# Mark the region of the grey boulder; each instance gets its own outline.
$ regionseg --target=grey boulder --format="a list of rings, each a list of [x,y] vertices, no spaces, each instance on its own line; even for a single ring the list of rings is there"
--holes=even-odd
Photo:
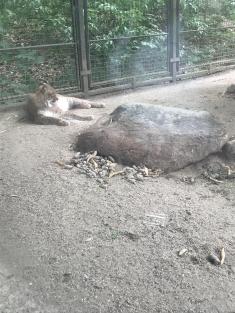
[[[212,115],[205,111],[196,111],[181,109],[180,108],[141,104],[128,104],[119,106],[110,114],[100,119],[93,125],[78,136],[77,143],[77,149],[82,152],[97,150],[101,155],[114,157],[116,161],[127,165],[144,165],[150,168],[154,169],[158,168],[167,171],[174,171],[201,160],[210,154],[220,151],[228,139],[223,125],[216,121]]]
[[[235,138],[230,139],[225,145],[224,144],[223,151],[224,153],[229,160],[234,161],[235,161]]]

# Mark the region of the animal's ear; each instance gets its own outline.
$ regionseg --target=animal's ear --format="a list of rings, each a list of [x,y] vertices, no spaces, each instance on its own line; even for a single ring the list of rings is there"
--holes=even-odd
[[[46,88],[46,84],[44,82],[41,86],[40,84],[39,90],[40,92],[45,93]]]

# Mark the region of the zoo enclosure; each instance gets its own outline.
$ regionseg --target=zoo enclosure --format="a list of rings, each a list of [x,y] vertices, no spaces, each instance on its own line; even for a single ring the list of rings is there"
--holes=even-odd
[[[106,92],[161,82],[167,82],[197,75],[201,75],[235,66],[235,2],[230,0],[183,1],[175,0],[97,0],[93,1],[85,0],[34,0],[6,0],[1,2],[0,23],[0,102],[17,101],[23,98],[25,94],[34,90],[37,85],[43,81],[47,81],[63,93],[72,94],[81,93],[85,95]]]

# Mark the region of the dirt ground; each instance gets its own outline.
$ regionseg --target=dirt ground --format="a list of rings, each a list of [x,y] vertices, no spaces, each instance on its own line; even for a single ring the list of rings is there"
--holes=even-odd
[[[133,185],[118,177],[112,178],[107,190],[101,189],[94,180],[78,173],[75,168],[71,171],[62,169],[53,162],[67,158],[73,154],[69,149],[80,130],[93,122],[82,122],[78,125],[69,127],[41,126],[18,121],[20,115],[19,111],[0,112],[0,299],[0,313],[44,313],[193,313],[235,313],[235,191],[235,180],[228,180],[221,184],[217,185],[198,177],[198,167],[192,166],[166,177],[148,178]],[[141,89],[123,94],[101,97],[107,105],[107,109],[91,109],[97,118],[105,112],[110,112],[119,104],[130,102],[161,104],[193,109],[206,109],[226,124],[229,135],[235,135],[235,99],[221,97],[223,92],[229,84],[234,83],[235,70],[224,73],[176,84]],[[221,247],[225,247],[226,257],[224,265],[216,267],[207,261],[208,254],[212,252],[216,253]],[[181,177],[196,177],[194,185],[183,182]],[[186,254],[179,258],[178,253],[183,248],[189,249]],[[92,112],[83,110],[81,114],[89,114]]]

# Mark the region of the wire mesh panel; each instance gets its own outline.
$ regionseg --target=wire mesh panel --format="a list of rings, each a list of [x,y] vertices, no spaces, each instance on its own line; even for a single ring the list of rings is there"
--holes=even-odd
[[[6,0],[1,1],[0,16],[0,100],[12,99],[34,90],[37,85],[43,81],[47,81],[57,88],[77,88],[77,75],[75,63],[75,59],[74,46],[72,32],[72,22],[71,5],[69,1],[63,1],[56,0],[52,1],[38,0],[33,1],[29,0]]]
[[[235,64],[235,0],[100,0],[1,0],[0,5],[0,100],[17,98],[33,90],[41,81],[46,81],[55,87],[69,93],[83,91],[87,96],[89,89],[101,87],[131,83],[133,87],[136,83],[158,78],[175,81],[178,74],[195,72],[220,66]],[[180,5],[180,32],[179,29],[179,3]]]
[[[90,42],[90,58],[92,74],[92,82],[94,86],[98,83],[108,84],[110,81],[132,78],[139,80],[147,79],[156,76],[166,75],[167,71],[167,10],[166,1],[162,0],[145,0],[147,1],[133,0],[128,1],[122,0],[96,0],[94,1],[88,1],[88,22]]]
[[[181,72],[185,73],[194,71],[207,70],[225,65],[235,64],[235,2],[227,0],[208,0],[186,1],[181,0],[181,20],[180,43],[180,52]]]

